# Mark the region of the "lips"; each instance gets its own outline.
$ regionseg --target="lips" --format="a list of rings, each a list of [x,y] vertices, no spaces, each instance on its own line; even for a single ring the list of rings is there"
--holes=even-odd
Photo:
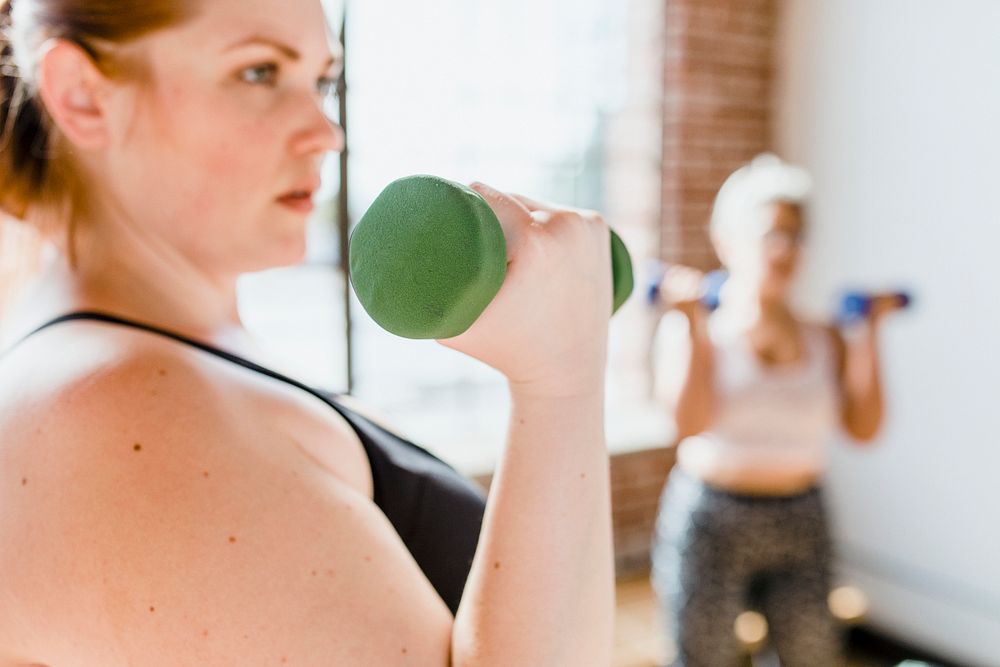
[[[298,213],[310,213],[315,207],[312,198],[319,186],[318,182],[314,181],[310,181],[291,190],[280,196],[276,199],[278,203]]]

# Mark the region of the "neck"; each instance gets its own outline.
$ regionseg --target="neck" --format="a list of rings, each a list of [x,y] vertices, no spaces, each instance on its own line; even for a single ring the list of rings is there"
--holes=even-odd
[[[723,305],[731,318],[747,329],[753,328],[765,324],[784,323],[794,319],[786,299],[782,296],[763,292],[758,284],[750,282],[733,282],[726,285],[723,295]]]
[[[99,310],[141,321],[217,344],[236,344],[243,336],[237,306],[236,286],[237,276],[209,272],[160,238],[140,232],[135,225],[107,224],[100,228],[83,224],[76,236],[76,266],[71,266],[64,247],[50,259],[36,284],[40,307],[31,306],[32,312],[47,317],[71,310]]]

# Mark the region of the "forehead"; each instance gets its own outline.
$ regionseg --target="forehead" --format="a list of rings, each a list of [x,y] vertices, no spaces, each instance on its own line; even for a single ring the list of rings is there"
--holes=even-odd
[[[319,0],[201,0],[197,5],[197,12],[192,19],[174,31],[176,38],[198,45],[199,50],[221,52],[231,45],[254,36],[286,44],[303,53],[306,58],[327,58],[332,54],[339,59],[341,50],[330,20],[333,16],[324,5],[333,5]]]

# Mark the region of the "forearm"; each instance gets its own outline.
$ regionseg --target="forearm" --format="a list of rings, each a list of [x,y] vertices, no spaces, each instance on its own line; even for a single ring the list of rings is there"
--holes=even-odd
[[[707,331],[707,316],[700,311],[689,317],[689,323],[691,350],[686,368],[677,370],[683,373],[684,379],[680,387],[675,408],[675,420],[679,438],[702,432],[709,427],[714,407],[713,359],[711,344]]]
[[[849,344],[844,379],[846,399],[845,420],[848,431],[857,438],[864,440],[873,438],[881,426],[883,411],[883,399],[878,344],[878,328],[876,324],[869,322],[860,336]]]
[[[459,667],[495,665],[567,665],[610,664],[614,613],[614,580],[608,461],[604,432],[604,399],[602,387],[577,397],[547,398],[512,389],[512,412],[507,446],[492,485],[480,544],[453,630],[453,664]]]

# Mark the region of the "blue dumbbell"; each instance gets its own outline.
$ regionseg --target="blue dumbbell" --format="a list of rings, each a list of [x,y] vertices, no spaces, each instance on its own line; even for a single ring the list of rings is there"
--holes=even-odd
[[[871,294],[858,291],[850,291],[843,294],[838,315],[838,321],[842,324],[851,324],[867,318],[871,312],[873,303],[879,299],[892,299],[895,307],[901,309],[909,307],[913,301],[910,294],[906,292],[899,292],[883,294]]]
[[[703,292],[701,300],[704,306],[711,311],[716,309],[719,305],[721,288],[728,278],[728,273],[724,270],[716,270],[705,275],[703,286]],[[660,285],[670,265],[653,259],[649,264],[647,269],[648,281],[647,279],[646,300],[649,305],[655,305],[660,300]]]

